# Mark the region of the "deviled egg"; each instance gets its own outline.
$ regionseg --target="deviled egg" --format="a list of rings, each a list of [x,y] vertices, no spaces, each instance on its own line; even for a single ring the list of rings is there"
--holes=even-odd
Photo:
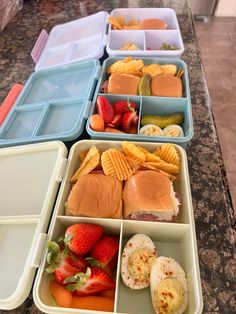
[[[157,251],[153,242],[147,235],[143,234],[137,234],[130,238],[125,246],[122,254],[121,267],[121,276],[124,284],[132,289],[142,289],[149,286],[150,282],[150,276],[151,268],[157,257]]]
[[[167,257],[160,256],[162,257],[157,258],[152,267],[150,277],[150,282],[151,296],[154,309],[156,314],[181,314],[186,310],[188,301],[188,295],[187,282],[184,270],[182,268],[174,259]]]

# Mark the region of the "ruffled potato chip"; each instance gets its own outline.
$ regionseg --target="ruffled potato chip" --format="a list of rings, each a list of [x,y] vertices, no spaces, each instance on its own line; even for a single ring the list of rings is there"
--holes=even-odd
[[[165,65],[161,65],[160,67],[163,73],[161,74],[168,75],[172,75],[174,76],[176,74],[177,68],[175,65],[171,64],[167,64]]]
[[[152,78],[158,75],[163,74],[163,70],[162,70],[160,65],[156,64],[149,64],[151,65],[144,66],[142,69],[142,71],[145,76],[145,74],[149,74],[153,77]]]
[[[71,182],[74,183],[79,179],[77,178],[81,177],[81,176],[89,173],[98,166],[100,159],[100,154],[97,148],[93,145],[89,150],[79,168],[73,176],[72,175]]]
[[[158,148],[155,150],[154,154],[166,162],[169,163],[173,164],[179,167],[180,165],[180,161],[178,153],[175,147],[171,144],[167,143],[162,145]]]
[[[170,174],[174,175],[178,175],[179,173],[179,167],[175,165],[168,163],[164,162],[146,162],[142,163],[142,166],[144,166],[150,169],[157,170],[161,170]]]
[[[139,165],[143,162],[145,161],[146,157],[144,153],[134,144],[126,141],[125,140],[122,144],[122,149],[127,157],[131,159],[133,163],[135,163]]]
[[[101,162],[103,170],[105,174],[105,175],[109,176],[113,178],[117,178],[117,175],[114,167],[110,157],[109,154],[108,150],[106,150],[106,151],[102,153],[101,158]]]
[[[126,24],[124,17],[121,15],[120,14],[117,18],[117,21],[122,28],[123,28]]]
[[[144,65],[143,60],[139,59],[131,59],[126,58],[126,59],[118,61],[113,64],[107,69],[107,73],[112,74],[129,74],[133,75],[135,73],[140,72]]]
[[[127,180],[133,173],[133,171],[129,162],[120,150],[116,149],[109,149],[108,152],[108,154],[115,169],[117,176],[118,180],[122,181],[123,180]]]

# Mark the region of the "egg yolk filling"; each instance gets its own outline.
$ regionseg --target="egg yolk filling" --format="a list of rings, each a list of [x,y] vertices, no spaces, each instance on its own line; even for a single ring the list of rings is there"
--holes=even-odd
[[[180,308],[184,302],[184,290],[181,284],[175,278],[167,277],[160,282],[154,292],[154,303],[155,307],[159,314],[172,314]]]
[[[156,253],[153,251],[146,249],[136,249],[130,256],[128,262],[128,270],[130,274],[130,276],[134,279],[142,281],[149,280],[151,268],[156,259]]]

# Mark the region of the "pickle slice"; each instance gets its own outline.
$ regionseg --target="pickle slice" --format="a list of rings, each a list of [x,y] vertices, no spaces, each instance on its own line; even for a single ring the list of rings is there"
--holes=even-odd
[[[146,74],[140,79],[138,89],[139,95],[146,96],[151,96],[151,80],[152,78],[150,74]]]
[[[176,124],[178,125],[182,123],[184,118],[182,113],[175,113],[174,114],[162,116],[154,115],[146,115],[142,116],[141,121],[141,125],[143,126],[149,124],[153,124],[158,126],[163,129],[169,125]]]

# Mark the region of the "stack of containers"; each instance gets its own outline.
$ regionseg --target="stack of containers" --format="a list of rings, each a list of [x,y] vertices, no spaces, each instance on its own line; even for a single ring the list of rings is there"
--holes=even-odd
[[[120,277],[120,267],[122,249],[130,236],[137,232],[149,235],[159,249],[159,255],[172,256],[181,264],[187,276],[189,292],[187,313],[202,313],[202,298],[194,221],[186,154],[182,147],[193,137],[192,116],[187,67],[185,63],[179,59],[184,49],[177,19],[174,11],[170,9],[117,9],[110,14],[115,16],[122,15],[127,19],[159,18],[165,20],[171,29],[160,31],[113,31],[109,25],[108,37],[105,33],[108,14],[103,12],[62,25],[55,26],[50,33],[42,32],[31,54],[36,62],[35,72],[31,75],[0,128],[0,171],[1,175],[0,186],[2,193],[1,201],[0,238],[4,240],[0,250],[1,261],[0,276],[6,284],[0,288],[0,309],[12,309],[24,302],[30,291],[37,268],[39,268],[34,286],[34,300],[39,309],[46,313],[98,313],[98,311],[76,310],[56,307],[49,292],[50,277],[45,274],[46,260],[46,241],[55,239],[62,235],[69,225],[80,222],[90,222],[102,225],[107,232],[119,236],[120,240],[117,269],[114,313],[153,313],[147,290],[138,294],[125,288]],[[118,140],[126,140],[135,141],[151,152],[165,142],[174,142],[180,158],[181,168],[180,177],[174,182],[174,188],[181,198],[180,215],[175,223],[147,222],[131,221],[120,219],[104,219],[66,216],[64,205],[72,186],[69,180],[78,167],[78,155],[95,144],[101,150],[122,146]],[[86,119],[96,111],[96,100],[105,77],[107,67],[128,53],[117,49],[123,41],[127,41],[131,36],[142,49],[138,53],[129,51],[128,55],[141,58],[147,63],[174,64],[184,70],[182,81],[184,91],[182,99],[147,96],[134,96],[129,99],[138,102],[139,114],[168,114],[180,111],[184,116],[184,136],[179,138],[151,137],[136,135],[120,135],[92,131],[87,121],[86,129],[93,140],[79,141],[73,145],[67,160],[67,149],[63,143],[55,140],[69,141],[77,138],[82,134]],[[180,48],[175,51],[161,51],[158,44],[166,40]],[[113,57],[107,59],[101,68],[97,59],[103,55],[106,43],[108,54]],[[112,101],[125,99],[126,95],[105,95]],[[146,47],[151,47],[153,51],[147,51]],[[57,192],[61,182],[59,194]]]

